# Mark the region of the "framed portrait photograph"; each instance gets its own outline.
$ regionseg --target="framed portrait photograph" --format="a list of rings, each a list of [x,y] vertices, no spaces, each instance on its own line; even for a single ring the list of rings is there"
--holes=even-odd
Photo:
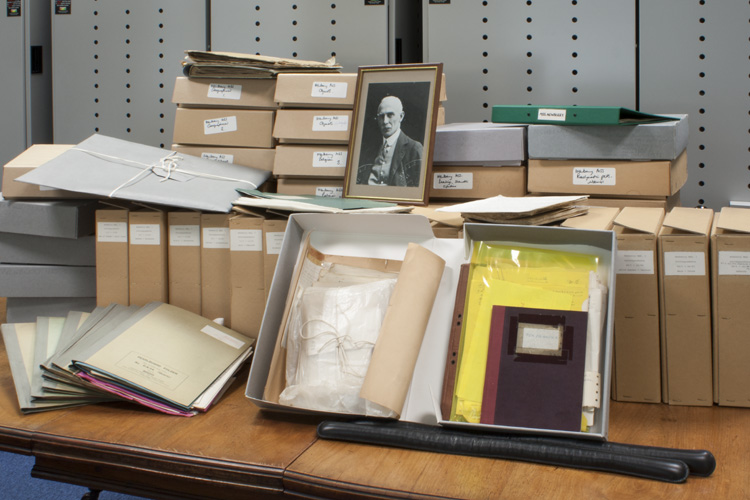
[[[358,198],[418,205],[426,205],[428,201],[429,182],[442,76],[442,63],[424,63],[381,66],[363,66],[358,69],[357,85],[347,159],[343,197],[348,198]]]

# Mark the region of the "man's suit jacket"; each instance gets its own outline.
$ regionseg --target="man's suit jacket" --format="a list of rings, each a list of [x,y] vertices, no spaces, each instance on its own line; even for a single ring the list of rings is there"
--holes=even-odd
[[[423,151],[422,144],[412,139],[401,131],[395,145],[389,174],[386,184],[392,186],[402,186],[415,187],[419,185]],[[361,157],[367,160],[359,164],[356,184],[367,184],[371,172],[375,164],[375,160],[379,153],[381,143],[374,147],[368,148]]]

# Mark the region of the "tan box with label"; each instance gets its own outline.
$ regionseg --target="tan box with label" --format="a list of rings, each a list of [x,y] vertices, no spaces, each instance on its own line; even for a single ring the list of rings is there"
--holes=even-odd
[[[665,214],[664,209],[625,207],[614,221],[617,245],[615,264],[616,268],[612,398],[618,401],[652,403],[662,402],[661,367],[658,253],[658,236]]]
[[[750,308],[747,301],[750,296],[750,208],[725,207],[715,215],[711,238],[712,268],[712,297],[714,356],[714,374],[715,402],[724,406],[750,407],[750,337],[747,332],[750,321]]]
[[[713,404],[711,308],[709,264],[709,243],[713,214],[711,209],[676,207],[666,215],[658,237],[660,286],[660,318],[662,361],[662,396],[664,402],[677,405],[709,406]]]
[[[175,117],[173,142],[178,144],[209,145],[237,147],[272,148],[275,144],[272,134],[274,123],[274,110],[216,109],[183,108],[177,107]]]
[[[562,194],[586,194],[606,196],[652,197],[674,195],[687,181],[687,152],[685,151],[674,160],[649,161],[611,160],[548,160],[528,159],[528,188],[530,192]]]
[[[287,224],[287,219],[266,219],[263,223],[264,248],[263,252],[264,258],[264,296],[267,301],[270,290],[278,259],[280,253]]]
[[[275,96],[275,100],[280,107],[299,108],[332,108],[353,109],[356,91],[357,73],[284,73],[278,75]]]
[[[200,238],[201,226],[201,213],[194,211],[176,211],[168,213],[167,219],[168,225],[168,259],[169,303],[197,314],[201,314],[201,242]]]
[[[324,197],[339,198],[343,197],[343,192],[344,180],[331,178],[279,178],[277,181],[277,193],[288,195],[311,195]]]
[[[214,320],[223,318],[225,326],[231,327],[231,296],[230,273],[230,235],[229,224],[230,214],[201,213],[201,294],[202,316]]]
[[[273,175],[279,177],[331,177],[343,179],[346,167],[348,151],[347,145],[277,145],[273,168]]]
[[[172,98],[172,102],[183,107],[228,108],[247,108],[274,109],[278,107],[274,99],[274,95],[277,83],[275,79],[236,79],[214,78],[189,78],[181,76],[176,78]]]
[[[95,211],[96,231],[96,300],[97,306],[104,307],[112,303],[129,306],[129,302],[128,213],[128,208],[113,208],[101,209]]]
[[[129,272],[129,300],[131,305],[137,305],[141,306],[153,301],[168,302],[168,264],[167,215],[164,211],[152,209],[130,210],[128,218]]]
[[[283,144],[348,144],[353,111],[330,109],[279,109],[277,115],[273,130],[273,137]]]
[[[499,195],[517,197],[526,195],[526,166],[504,166],[500,167],[439,165],[433,165],[429,190],[429,199],[472,199],[493,197]]]
[[[259,332],[265,306],[264,265],[263,246],[263,218],[239,215],[231,218],[229,222],[230,236],[230,270],[231,302],[230,309],[232,329],[238,332],[253,338],[257,338]]]
[[[173,144],[171,149],[176,152],[211,160],[252,167],[264,171],[272,171],[276,152],[276,148],[252,148],[230,147],[203,145],[195,145]]]

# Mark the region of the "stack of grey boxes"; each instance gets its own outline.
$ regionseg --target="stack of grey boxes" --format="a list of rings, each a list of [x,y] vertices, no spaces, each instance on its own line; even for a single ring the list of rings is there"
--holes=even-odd
[[[7,322],[34,322],[38,316],[64,316],[71,310],[90,312],[96,305],[95,240],[94,231],[95,209],[98,203],[94,200],[28,200],[0,198],[0,297],[7,297]]]

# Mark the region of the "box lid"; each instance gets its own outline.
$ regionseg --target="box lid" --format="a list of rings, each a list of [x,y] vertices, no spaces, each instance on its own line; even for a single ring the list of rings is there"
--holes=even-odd
[[[614,225],[629,229],[635,231],[657,235],[665,215],[665,210],[661,208],[641,207],[624,207],[614,220]]]
[[[621,210],[617,207],[597,207],[591,206],[587,214],[570,218],[564,221],[560,226],[567,227],[585,229],[593,229],[608,230],[612,228],[614,219]]]
[[[682,231],[702,235],[709,235],[711,226],[713,219],[713,210],[709,209],[682,207],[674,207],[666,216],[662,225],[668,227]]]
[[[726,231],[745,233],[750,233],[750,209],[733,207],[723,207],[720,212],[717,223],[717,227]]]

